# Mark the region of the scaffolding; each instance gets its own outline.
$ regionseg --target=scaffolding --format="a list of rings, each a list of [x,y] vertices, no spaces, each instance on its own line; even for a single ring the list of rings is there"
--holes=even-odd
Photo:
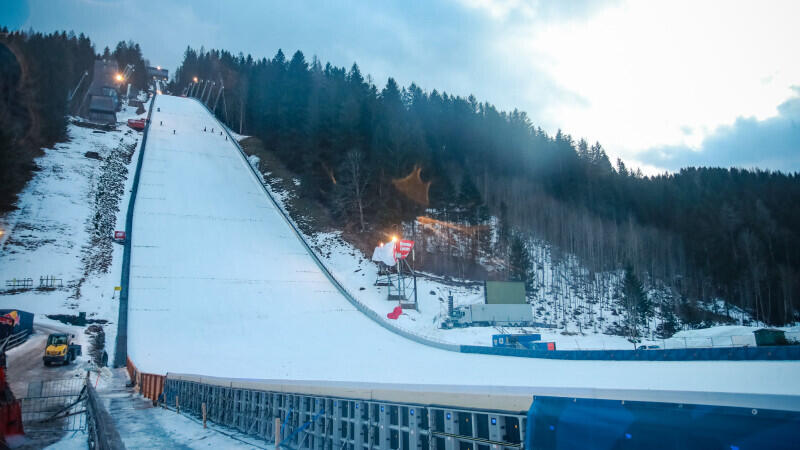
[[[408,263],[406,259],[398,259],[396,266],[389,266],[379,262],[379,269],[375,285],[388,288],[387,300],[392,301],[398,301],[403,309],[417,309],[415,274],[413,268]]]
[[[298,450],[517,450],[521,448],[525,438],[526,412],[452,408],[441,406],[300,394],[233,387],[229,385],[191,381],[167,378],[159,402],[164,406],[198,418],[207,417],[208,421],[232,428],[246,434],[274,442],[276,419],[281,419],[281,447]]]

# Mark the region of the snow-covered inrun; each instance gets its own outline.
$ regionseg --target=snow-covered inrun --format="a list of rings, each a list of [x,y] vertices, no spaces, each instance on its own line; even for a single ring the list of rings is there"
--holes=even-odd
[[[157,98],[143,163],[133,225],[128,338],[128,354],[142,372],[156,373],[177,372],[240,378],[543,387],[580,387],[786,394],[800,395],[800,362],[596,362],[547,360],[455,353],[415,343],[385,329],[353,307],[325,277],[265,193],[234,144],[219,133],[219,123],[195,100],[161,95]]]

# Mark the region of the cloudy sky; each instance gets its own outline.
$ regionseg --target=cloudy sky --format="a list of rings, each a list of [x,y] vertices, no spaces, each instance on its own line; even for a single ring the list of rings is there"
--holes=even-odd
[[[270,57],[281,47],[288,54],[297,49],[343,67],[355,61],[381,86],[390,75],[406,86],[413,81],[429,91],[434,88],[461,96],[471,93],[504,109],[526,110],[535,123],[551,133],[560,128],[578,138],[601,142],[612,156],[618,156],[650,173],[693,165],[756,167],[800,172],[800,1],[674,0],[666,2],[613,0],[607,1],[464,0],[390,1],[347,0],[304,2],[299,1],[61,0],[3,0],[0,22],[12,28],[85,31],[100,49],[130,38],[140,43],[151,62],[175,70],[187,45],[219,48]]]

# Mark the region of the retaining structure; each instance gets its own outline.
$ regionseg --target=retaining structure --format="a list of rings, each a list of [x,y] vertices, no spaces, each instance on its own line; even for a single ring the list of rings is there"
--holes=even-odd
[[[800,400],[792,396],[671,391],[523,388],[471,386],[413,385],[316,381],[251,380],[167,374],[161,405],[181,413],[207,420],[271,442],[280,435],[282,446],[295,450],[499,450],[550,448],[789,448],[800,439]],[[281,431],[276,434],[276,419],[280,419]]]
[[[119,303],[117,335],[114,356],[113,366],[117,368],[125,366],[127,359],[127,329],[130,268],[133,221],[135,202],[138,190],[140,175],[151,119],[154,103],[158,92],[154,92],[150,103],[145,127],[142,138],[127,210],[125,226],[126,236],[124,244]]]

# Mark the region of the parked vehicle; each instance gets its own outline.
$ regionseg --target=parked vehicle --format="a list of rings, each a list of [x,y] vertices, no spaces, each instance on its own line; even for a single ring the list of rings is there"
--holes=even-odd
[[[65,365],[74,361],[76,357],[81,355],[82,351],[81,346],[72,342],[76,335],[64,333],[49,334],[45,350],[45,353],[43,357],[44,365],[48,366],[54,363],[59,363]]]
[[[473,304],[456,308],[450,316],[446,318],[442,325],[443,328],[447,328],[473,326],[533,326],[533,315],[531,306],[528,304]]]
[[[144,130],[146,123],[146,119],[128,119],[127,124],[130,128],[140,131]]]

